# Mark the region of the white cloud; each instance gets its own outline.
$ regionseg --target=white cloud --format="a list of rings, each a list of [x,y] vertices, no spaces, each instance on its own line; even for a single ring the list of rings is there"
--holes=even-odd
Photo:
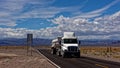
[[[57,10],[52,10],[52,6],[51,8],[44,8],[33,10],[29,12],[24,13],[19,16],[15,17],[18,18],[49,18],[54,17],[55,13],[56,14],[60,12]]]
[[[54,19],[55,20],[52,20],[53,23],[58,24],[63,24],[69,21],[70,20],[68,16],[67,18],[62,15],[60,16],[59,17]]]
[[[101,13],[92,13],[94,14],[90,13],[82,13],[78,16],[75,17],[79,18],[77,17],[82,18],[90,18],[97,17],[101,15]]]
[[[54,16],[62,12],[69,12],[73,13],[77,11],[78,11],[78,9],[82,8],[78,6],[68,7],[58,7],[50,6],[48,7],[40,7],[36,9],[32,10],[29,11],[24,13],[19,16],[16,17],[19,18],[51,18],[56,17]],[[74,11],[73,9],[74,7]]]
[[[1,1],[1,3],[0,3],[2,8],[7,9],[11,11],[15,11],[13,12],[17,11],[21,11],[25,5],[29,3],[30,4],[34,4],[45,5],[43,6],[50,4],[48,3],[53,3],[55,1],[53,0],[4,0],[6,1]]]
[[[87,19],[81,18],[77,18],[73,17],[73,18],[61,16],[53,19],[54,20],[50,20],[54,23],[59,25],[58,26],[45,28],[38,30],[33,30],[22,28],[13,29],[9,28],[0,28],[0,33],[1,37],[6,38],[10,37],[21,38],[25,38],[27,33],[33,33],[34,37],[37,38],[54,38],[58,36],[62,36],[63,32],[66,31],[74,31],[78,37],[78,38],[82,40],[83,39],[120,39],[119,35],[120,33],[120,20],[119,22],[120,18],[119,20],[120,16],[120,12],[118,12],[112,15],[98,18],[96,18],[93,22],[89,22],[89,20]]]
[[[64,17],[63,15],[58,16],[60,17],[55,18],[52,20],[51,21],[55,24],[60,24],[58,25],[63,24],[84,24],[88,22],[88,20],[84,18],[77,18],[73,17],[73,18],[68,17]]]
[[[114,0],[114,1],[107,5],[102,8],[96,10],[90,11],[92,12],[83,13],[79,12],[81,13],[78,12],[73,14],[78,15],[77,18],[79,17],[82,18],[89,18],[96,17],[100,16],[103,12],[113,6],[117,3],[120,2],[120,0]]]
[[[0,25],[8,26],[12,27],[17,25],[15,21],[8,19],[0,19]]]
[[[1,11],[0,14],[0,25],[7,26],[8,26],[12,27],[17,25],[15,19],[12,17],[10,12],[6,11]]]
[[[1,4],[0,9],[1,7],[0,14],[0,25],[8,26],[12,26],[12,27],[17,25],[17,24],[16,20],[22,18],[45,18],[52,17],[58,12],[53,11],[49,11],[49,9],[47,12],[47,8],[43,7],[45,8],[42,7],[43,10],[39,10],[42,8],[38,9],[38,8],[35,10],[29,10],[31,11],[27,10],[30,12],[24,13],[26,14],[20,13],[25,10],[25,7],[27,4],[40,5],[37,7],[42,6],[46,6],[54,2],[54,0],[3,0],[1,1],[0,2],[0,6]],[[5,21],[2,20],[3,18],[4,20]]]
[[[65,19],[67,23],[68,21],[71,22],[76,23],[80,24],[78,23],[84,23],[82,22],[76,21],[79,20],[82,18],[89,18],[96,17],[101,15],[101,11],[102,12],[112,6],[118,2],[120,1],[118,0],[116,0],[111,3],[103,8],[90,12],[86,13],[81,13],[83,12],[79,11],[84,6],[83,4],[80,8],[80,6],[66,7],[61,7],[57,8],[59,7],[49,6],[49,7],[47,6],[51,4],[56,0],[4,0],[6,1],[1,1],[0,4],[1,4],[0,8],[2,8],[2,12],[0,12],[0,18],[4,18],[9,22],[5,23],[0,23],[0,25],[11,26],[15,26],[18,24],[14,21],[21,18],[44,18],[48,19],[46,18],[51,18],[55,17],[56,14],[63,12],[69,12],[73,14],[73,16],[75,15],[74,19],[75,18],[78,18],[74,20],[72,17],[73,20],[69,20],[72,18],[69,19],[67,16],[67,19]],[[37,5],[39,6],[36,6],[40,8],[34,8],[30,10],[26,11],[28,12],[20,13],[20,12],[24,11],[24,9],[27,4]],[[63,16],[59,16],[63,19],[61,19],[62,20],[64,19],[61,17]],[[57,23],[58,24],[59,22],[58,20],[58,22],[54,22]],[[86,0],[85,3],[87,2]],[[64,18],[66,18],[65,16]],[[57,21],[57,17],[56,20]],[[54,21],[55,21],[54,19],[53,23]],[[76,16],[77,15],[79,16]],[[60,17],[59,19],[60,20]]]
[[[13,29],[11,28],[0,28],[0,37],[3,38],[14,38],[12,37],[19,38],[25,38],[27,33],[33,33],[35,38],[53,38],[62,35],[64,31],[74,31],[79,38],[80,39],[109,39],[113,38],[120,39],[119,35],[120,33],[120,11],[110,16],[106,16],[97,18],[93,21],[91,23],[88,18],[99,16],[101,15],[101,12],[105,11],[107,9],[112,6],[119,1],[117,0],[115,0],[110,4],[103,8],[87,13],[83,13],[79,12],[80,15],[79,16],[71,17],[65,17],[62,15],[56,18],[49,20],[49,21],[53,22],[53,23],[58,25],[58,26],[46,28],[38,30],[33,30],[22,28]],[[58,13],[65,11],[68,11],[73,13],[78,12],[76,11],[82,7],[76,7],[78,8],[72,7],[58,8],[54,7],[50,7],[46,8],[42,7],[41,8],[32,10],[24,13],[17,16],[12,15],[14,14],[21,11],[27,2],[28,3],[35,4],[39,4],[43,5],[46,4],[47,6],[48,2],[50,4],[55,0],[49,0],[47,3],[43,0],[10,0],[12,1],[7,0],[1,3],[0,4],[3,4],[0,7],[6,9],[4,13],[4,11],[0,12],[0,25],[12,26],[16,26],[17,25],[15,21],[16,19],[23,18],[49,18],[53,17]],[[7,9],[8,11],[8,12],[6,11]],[[72,9],[75,8],[74,10]],[[12,9],[13,8],[15,9]]]
[[[100,13],[106,10],[117,3],[120,2],[120,0],[114,0],[114,1],[100,9],[96,10],[93,11],[88,13],[89,14],[93,14]]]
[[[42,30],[43,29],[39,30],[31,30],[24,28],[19,28],[15,29],[9,28],[0,28],[0,36],[1,34],[0,38],[26,38],[26,37],[28,33],[32,33],[34,36],[34,38],[49,38],[54,37],[50,34],[50,30],[46,29]]]
[[[113,36],[118,37],[115,39],[120,39],[119,35],[120,31],[119,28],[120,30],[120,12],[118,12],[112,15],[103,17],[97,18],[92,22],[89,22],[88,19],[80,18],[72,17],[74,18],[72,18],[61,16],[52,20],[53,24],[54,23],[59,25],[55,28],[57,31],[58,33],[58,31],[62,32],[67,31],[72,31],[76,32],[80,39],[109,39],[115,37]]]
[[[25,29],[17,29],[5,28],[0,28],[0,33],[1,31],[0,35],[3,35],[0,37],[5,38],[21,38],[25,37],[25,33],[24,35],[25,31],[24,33]]]
[[[1,8],[5,9],[9,11],[10,11],[14,12],[12,11],[16,12],[14,11],[19,11],[23,8],[24,4],[28,1],[27,0],[23,1],[25,0],[7,0],[0,2],[1,6]]]
[[[3,17],[1,18],[6,17],[10,16],[10,13],[6,11],[0,11],[0,18]]]

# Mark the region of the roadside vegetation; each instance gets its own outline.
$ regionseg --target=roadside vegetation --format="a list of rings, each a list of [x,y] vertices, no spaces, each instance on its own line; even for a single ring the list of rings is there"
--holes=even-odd
[[[114,58],[118,59],[116,58],[120,59],[120,47],[118,46],[83,46],[79,48],[81,49],[81,53],[82,54],[89,56],[89,55],[101,57]]]

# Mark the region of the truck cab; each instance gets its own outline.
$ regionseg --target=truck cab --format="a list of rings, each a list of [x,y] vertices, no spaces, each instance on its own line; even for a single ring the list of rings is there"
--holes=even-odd
[[[62,44],[61,49],[61,55],[64,57],[69,56],[73,56],[71,55],[75,56],[80,57],[80,52],[79,45],[78,41],[76,37],[63,37],[61,41],[61,46]]]
[[[80,57],[80,53],[79,44],[77,37],[76,38],[74,32],[64,32],[64,36],[60,38],[60,36],[57,40],[56,43],[59,43],[57,44],[54,46],[53,46],[55,50],[55,54],[60,55],[58,56],[66,57],[73,56]]]

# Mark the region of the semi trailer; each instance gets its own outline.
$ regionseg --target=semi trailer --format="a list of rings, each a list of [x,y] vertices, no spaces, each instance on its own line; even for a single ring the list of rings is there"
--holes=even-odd
[[[80,43],[75,35],[75,33],[73,32],[64,32],[63,37],[57,37],[57,38],[52,40],[51,53],[54,55],[62,56],[63,57],[67,57],[71,56],[80,57],[80,48],[79,47]]]

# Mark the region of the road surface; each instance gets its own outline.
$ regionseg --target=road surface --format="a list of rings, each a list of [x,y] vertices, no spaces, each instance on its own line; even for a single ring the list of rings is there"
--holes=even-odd
[[[49,49],[39,49],[37,50],[53,62],[62,68],[120,68],[120,63],[108,61],[96,59],[87,57],[82,57],[81,55],[81,58],[72,58],[74,57],[68,58],[63,58],[56,55],[53,55],[51,54]]]

